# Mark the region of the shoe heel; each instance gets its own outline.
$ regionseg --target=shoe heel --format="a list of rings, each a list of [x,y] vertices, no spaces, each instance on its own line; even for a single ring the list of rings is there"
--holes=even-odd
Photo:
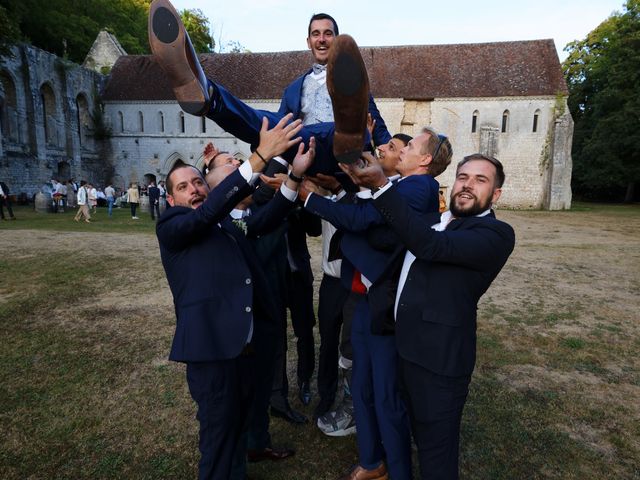
[[[354,150],[349,150],[345,151],[346,149],[355,145],[362,145],[364,139],[363,135],[357,134],[350,134],[335,132],[334,135],[334,155],[338,163],[351,164],[355,163],[361,158],[362,148]]]
[[[208,100],[204,95],[199,80],[193,79],[186,84],[182,86],[174,88],[174,94],[182,110],[192,115],[200,116],[207,113],[209,105]]]

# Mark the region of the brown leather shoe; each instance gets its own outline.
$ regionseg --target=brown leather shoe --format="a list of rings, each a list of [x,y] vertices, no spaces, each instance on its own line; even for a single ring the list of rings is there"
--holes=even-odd
[[[386,467],[383,461],[380,466],[375,469],[371,470],[365,469],[359,465],[349,474],[345,476],[340,478],[340,480],[388,480],[388,475]]]
[[[253,463],[258,462],[265,460],[277,461],[285,459],[295,455],[295,451],[291,449],[281,448],[270,448],[268,447],[262,450],[248,450],[247,454],[249,462]]]
[[[358,160],[362,152],[365,141],[365,137],[369,95],[369,83],[366,68],[355,40],[350,35],[338,35],[331,45],[327,66],[327,88],[332,101],[334,115],[335,129],[333,151],[338,162],[350,164]]]
[[[154,0],[150,6],[148,26],[149,43],[156,62],[163,68],[172,87],[174,94],[182,109],[189,114],[200,116],[207,113],[211,100],[207,79],[201,67],[199,60],[188,35],[177,12],[168,0]]]

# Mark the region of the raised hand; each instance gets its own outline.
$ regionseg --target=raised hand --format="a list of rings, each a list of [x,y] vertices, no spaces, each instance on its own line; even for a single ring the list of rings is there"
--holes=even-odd
[[[309,141],[308,149],[306,153],[304,153],[304,144],[300,143],[297,153],[292,163],[292,174],[298,177],[302,177],[308,168],[310,167],[314,160],[315,156],[315,148],[316,146],[315,137],[311,137]]]
[[[215,145],[211,142],[209,142],[205,147],[203,152],[203,156],[204,164],[208,166],[209,162],[219,154],[220,152]]]
[[[258,148],[259,154],[267,161],[275,156],[279,155],[290,148],[301,142],[302,138],[296,136],[302,128],[302,121],[298,119],[290,122],[294,115],[290,113],[283,117],[273,128],[269,129],[267,117],[263,117],[260,133],[260,142]]]
[[[279,189],[281,185],[285,182],[287,178],[287,174],[281,173],[276,173],[273,177],[269,177],[263,174],[260,175],[261,181],[266,185],[275,190]]]
[[[306,178],[305,179],[300,186],[298,190],[298,194],[302,202],[306,202],[306,200],[310,193],[314,193],[322,195],[320,191],[318,186],[311,181]]]
[[[371,113],[367,113],[367,128],[373,143],[373,133],[375,128],[376,122],[376,120],[372,117]]]
[[[319,173],[314,176],[306,176],[306,178],[315,185],[322,188],[335,194],[339,192],[343,188],[339,182],[336,177]]]
[[[349,165],[339,164],[340,168],[348,175],[356,185],[362,186],[368,188],[378,188],[386,184],[388,180],[376,159],[369,153],[363,152],[361,156],[361,162],[357,162]]]

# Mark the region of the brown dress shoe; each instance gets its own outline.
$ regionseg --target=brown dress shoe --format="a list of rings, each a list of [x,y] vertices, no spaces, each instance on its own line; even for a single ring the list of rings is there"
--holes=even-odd
[[[249,462],[253,463],[258,462],[265,460],[277,461],[285,459],[295,455],[295,451],[291,449],[283,448],[272,448],[268,447],[262,450],[248,450],[247,454]]]
[[[174,94],[182,109],[189,114],[200,116],[207,113],[211,100],[208,83],[190,39],[182,23],[179,15],[168,0],[154,0],[150,7],[148,25],[149,44],[155,60],[163,68],[172,87]]]
[[[380,466],[374,469],[370,470],[365,469],[359,465],[349,474],[345,476],[340,478],[340,480],[388,480],[388,475],[386,467],[383,461]]]
[[[366,68],[355,40],[350,35],[338,35],[334,40],[331,46],[327,66],[327,88],[332,101],[334,115],[335,129],[333,148],[333,152],[338,162],[349,164],[355,162],[360,158],[365,141],[369,95],[369,83]]]

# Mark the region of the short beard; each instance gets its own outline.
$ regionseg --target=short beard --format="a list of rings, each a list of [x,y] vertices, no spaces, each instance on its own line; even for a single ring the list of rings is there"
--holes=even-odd
[[[457,207],[456,200],[455,197],[451,199],[450,206],[450,210],[454,217],[458,218],[475,216],[482,213],[491,207],[491,200],[489,199],[484,205],[480,203],[476,199],[472,205],[464,210]]]

